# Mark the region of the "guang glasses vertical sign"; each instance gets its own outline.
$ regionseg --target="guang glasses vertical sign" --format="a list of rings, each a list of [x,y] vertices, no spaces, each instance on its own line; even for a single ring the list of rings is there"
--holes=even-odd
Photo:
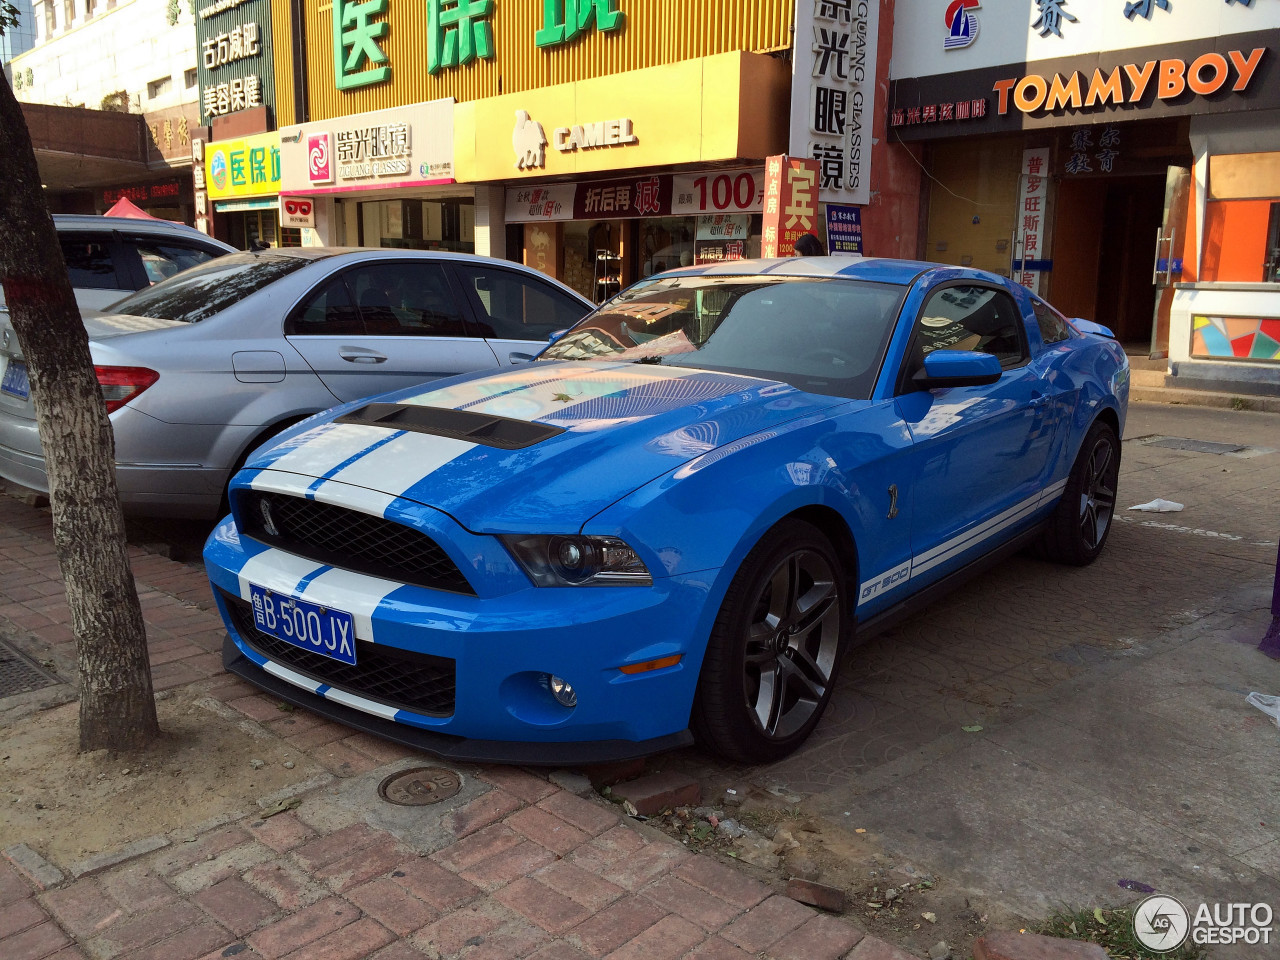
[[[819,171],[819,199],[824,202],[865,204],[869,201],[872,125],[875,109],[878,0],[797,0],[795,27],[789,155],[817,160]]]

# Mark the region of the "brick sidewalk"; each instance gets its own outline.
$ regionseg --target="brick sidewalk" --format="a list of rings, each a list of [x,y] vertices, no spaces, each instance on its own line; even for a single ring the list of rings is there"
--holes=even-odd
[[[371,789],[364,804],[338,804],[333,788],[313,788],[297,810],[262,819],[253,816],[210,828],[196,837],[159,838],[164,847],[74,880],[0,860],[0,956],[7,960],[94,958],[98,960],[210,960],[227,957],[303,960],[406,960],[427,957],[650,960],[669,958],[811,960],[910,960],[909,955],[843,921],[778,895],[771,887],[626,817],[604,801],[578,796],[533,773],[492,765],[470,775],[475,797],[440,816],[434,842],[373,825],[380,802]],[[281,715],[273,699],[221,671],[222,630],[201,571],[131,548],[157,691],[194,684],[324,765],[339,786],[419,754],[299,711]],[[73,662],[75,650],[46,514],[0,496],[0,617]]]

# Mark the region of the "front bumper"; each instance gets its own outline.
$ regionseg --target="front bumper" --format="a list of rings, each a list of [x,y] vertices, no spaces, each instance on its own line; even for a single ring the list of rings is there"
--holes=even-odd
[[[708,604],[714,573],[659,579],[650,587],[538,588],[529,584],[499,595],[464,596],[337,570],[243,539],[229,519],[216,529],[205,548],[206,568],[229,635],[224,657],[227,669],[284,699],[361,729],[450,758],[542,764],[585,763],[642,756],[690,743],[689,717],[710,623]],[[249,582],[355,615],[358,661],[371,663],[387,649],[450,663],[454,691],[446,709],[430,712],[410,707],[381,687],[352,685],[349,674],[326,673],[323,663],[273,660],[251,625],[242,634],[230,607],[249,598]],[[544,681],[550,673],[570,681],[578,695],[576,707],[557,704]],[[623,673],[620,667],[677,655],[682,659],[676,665],[639,673]]]

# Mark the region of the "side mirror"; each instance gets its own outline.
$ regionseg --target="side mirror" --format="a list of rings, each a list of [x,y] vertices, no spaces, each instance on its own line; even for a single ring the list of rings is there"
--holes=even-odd
[[[1115,335],[1111,329],[1098,323],[1081,318],[1073,318],[1068,322],[1081,332],[1086,333],[1096,334],[1113,340],[1117,339]]]
[[[548,342],[553,342],[559,339],[568,332],[568,328],[552,331],[548,337]]]
[[[998,381],[1003,372],[999,359],[991,354],[974,351],[939,349],[926,354],[923,359],[923,366],[912,378],[917,387],[925,389],[986,385]]]

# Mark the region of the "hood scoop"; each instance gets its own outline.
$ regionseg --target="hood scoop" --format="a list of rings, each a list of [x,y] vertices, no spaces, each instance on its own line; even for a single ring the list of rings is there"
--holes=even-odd
[[[335,423],[361,425],[447,437],[503,449],[523,449],[565,432],[561,427],[468,411],[411,404],[376,402],[367,404],[336,418]]]

